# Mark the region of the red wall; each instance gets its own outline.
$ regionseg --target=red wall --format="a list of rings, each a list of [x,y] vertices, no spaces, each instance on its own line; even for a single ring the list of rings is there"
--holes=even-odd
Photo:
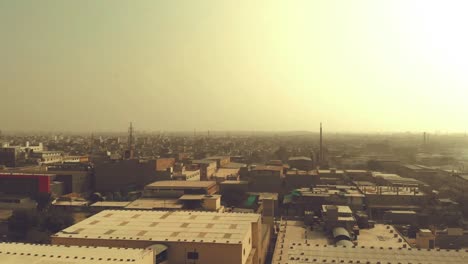
[[[20,178],[35,179],[39,182],[38,183],[39,192],[45,193],[49,193],[51,192],[50,185],[50,176],[46,175],[32,174],[19,174],[21,173],[15,174],[11,174],[7,173],[9,174],[0,174],[1,179],[2,178]]]

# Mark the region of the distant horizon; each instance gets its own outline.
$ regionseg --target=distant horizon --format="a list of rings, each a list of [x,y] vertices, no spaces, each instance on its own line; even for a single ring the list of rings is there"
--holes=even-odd
[[[324,129],[323,134],[366,134],[379,135],[404,134],[417,135],[426,133],[428,135],[467,135],[467,131],[340,131],[326,130],[325,126]],[[320,134],[319,129],[315,130],[196,130],[195,132],[196,136],[207,136],[209,131],[209,135],[216,134],[234,133],[245,134],[296,134],[300,133],[313,134]],[[127,129],[121,130],[91,130],[87,131],[81,130],[74,131],[66,130],[6,130],[0,129],[2,135],[7,135],[19,133],[22,134],[58,134],[104,134],[108,133],[113,134],[128,134]],[[139,130],[136,126],[134,131],[136,134],[141,133],[145,134],[166,133],[194,134],[194,130]]]

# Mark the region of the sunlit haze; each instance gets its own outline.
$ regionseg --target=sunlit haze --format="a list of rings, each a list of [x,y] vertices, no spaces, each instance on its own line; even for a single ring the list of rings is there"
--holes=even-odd
[[[463,132],[467,129],[468,69],[467,1],[395,1],[308,1],[190,1],[142,1],[38,1],[0,0],[0,121],[4,130],[124,131],[131,120],[139,130],[317,130],[321,120],[329,131],[373,132],[394,131],[438,131]]]

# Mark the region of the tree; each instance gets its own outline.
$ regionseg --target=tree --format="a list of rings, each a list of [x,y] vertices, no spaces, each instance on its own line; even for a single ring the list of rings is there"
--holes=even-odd
[[[25,239],[28,235],[29,231],[39,225],[39,215],[33,210],[15,210],[12,215],[8,220],[9,236],[11,240],[17,241]]]
[[[54,211],[49,211],[44,217],[42,228],[51,233],[56,233],[64,229],[65,229],[74,224],[74,220],[72,215],[68,212],[56,210],[52,210]]]

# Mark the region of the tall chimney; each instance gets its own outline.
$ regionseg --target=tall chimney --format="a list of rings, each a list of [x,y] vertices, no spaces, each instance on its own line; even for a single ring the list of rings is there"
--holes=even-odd
[[[323,161],[323,138],[322,123],[320,123],[320,142],[319,159],[319,165],[322,165]]]

